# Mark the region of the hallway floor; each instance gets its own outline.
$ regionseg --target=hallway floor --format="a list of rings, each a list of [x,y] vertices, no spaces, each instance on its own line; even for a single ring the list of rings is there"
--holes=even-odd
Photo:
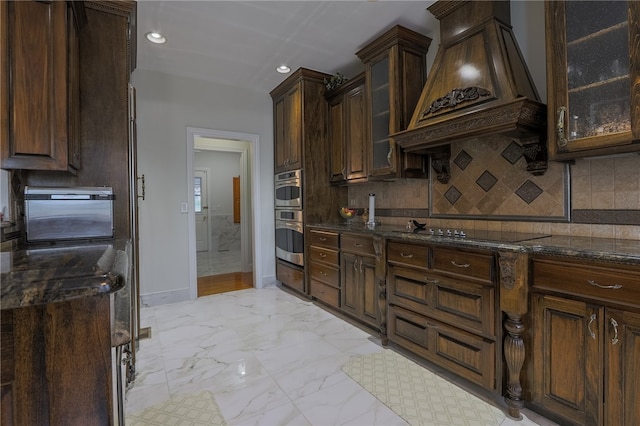
[[[234,272],[240,272],[242,268],[240,248],[223,251],[213,251],[215,250],[196,252],[197,262],[197,275],[198,277],[222,274]]]
[[[203,297],[194,301],[144,308],[141,312],[141,327],[151,327],[152,338],[141,340],[137,360],[137,376],[134,385],[127,391],[126,413],[135,413],[178,395],[206,390],[211,392],[227,425],[408,425],[406,421],[377,399],[343,371],[346,364],[360,356],[392,351],[381,346],[378,339],[310,302],[303,300],[276,287],[263,289],[250,289]],[[521,422],[507,418],[494,425],[511,426],[552,425],[549,421],[525,409],[525,417]],[[461,423],[454,419],[450,424],[494,426],[477,421]]]

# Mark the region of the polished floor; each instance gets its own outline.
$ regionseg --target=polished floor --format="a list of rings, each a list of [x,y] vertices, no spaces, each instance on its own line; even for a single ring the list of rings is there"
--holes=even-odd
[[[202,391],[210,391],[227,425],[408,425],[406,421],[366,390],[341,369],[355,358],[386,351],[373,336],[308,301],[303,300],[276,287],[263,289],[250,289],[202,297],[194,301],[144,308],[141,312],[141,327],[151,327],[152,338],[141,340],[137,358],[137,375],[135,383],[126,393],[126,413],[135,413],[179,395]],[[498,422],[500,426],[551,425],[547,420],[525,410],[525,417],[520,421],[507,418]],[[467,423],[453,423],[494,426],[479,422]]]
[[[197,273],[198,277],[223,274],[234,272],[238,272],[242,270],[241,257],[240,249],[232,249],[225,251],[216,251],[212,250],[208,251],[197,252]]]

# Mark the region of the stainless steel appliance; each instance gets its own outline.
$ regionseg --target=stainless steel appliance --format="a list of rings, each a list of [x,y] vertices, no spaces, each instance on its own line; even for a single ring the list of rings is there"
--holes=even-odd
[[[106,238],[113,238],[114,232],[113,202],[114,198],[112,187],[34,187],[26,186],[25,191],[25,214],[26,240],[30,242]]]
[[[275,230],[276,248],[276,257],[286,261],[300,266],[304,266],[304,229],[301,210],[283,210],[276,210]]]
[[[302,170],[297,170],[280,173],[275,175],[275,208],[283,208],[302,209]]]

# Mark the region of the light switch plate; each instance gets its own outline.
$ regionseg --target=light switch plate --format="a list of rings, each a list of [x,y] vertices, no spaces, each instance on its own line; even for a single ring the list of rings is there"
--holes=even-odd
[[[181,213],[188,213],[188,203],[186,202],[182,202],[181,205],[180,210],[181,208]]]

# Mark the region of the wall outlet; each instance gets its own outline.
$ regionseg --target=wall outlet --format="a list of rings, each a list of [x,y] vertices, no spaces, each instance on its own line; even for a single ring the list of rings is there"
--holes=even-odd
[[[180,206],[180,209],[181,213],[188,213],[188,203],[186,202],[182,202]]]

